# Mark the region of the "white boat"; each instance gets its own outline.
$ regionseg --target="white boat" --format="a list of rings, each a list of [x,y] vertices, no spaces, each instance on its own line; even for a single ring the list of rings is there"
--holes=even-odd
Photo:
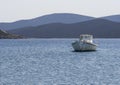
[[[72,43],[72,45],[75,51],[95,51],[97,47],[97,45],[93,43],[93,37],[94,36],[90,35],[86,34],[88,35],[84,34],[82,35],[80,35],[80,37],[79,41],[76,41]]]

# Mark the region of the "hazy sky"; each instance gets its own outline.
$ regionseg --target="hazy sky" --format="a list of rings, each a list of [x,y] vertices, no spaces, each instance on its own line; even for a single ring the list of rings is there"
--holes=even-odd
[[[5,22],[14,21],[22,19],[28,19],[33,18],[44,15],[54,13],[73,13],[85,15],[97,17],[105,16],[110,15],[120,14],[120,0],[0,0],[0,22]]]

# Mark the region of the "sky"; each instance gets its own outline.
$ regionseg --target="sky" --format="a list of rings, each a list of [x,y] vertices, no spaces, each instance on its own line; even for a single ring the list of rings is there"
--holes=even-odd
[[[84,15],[96,17],[99,17],[111,15],[116,15],[120,14],[120,0],[0,0],[0,22],[11,22],[24,19],[29,19],[45,15],[55,13],[71,13]]]

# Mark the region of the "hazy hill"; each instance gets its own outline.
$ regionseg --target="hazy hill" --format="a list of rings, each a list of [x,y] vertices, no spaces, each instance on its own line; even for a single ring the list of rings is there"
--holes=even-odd
[[[22,35],[26,37],[41,38],[72,38],[79,37],[80,34],[92,34],[96,37],[105,38],[117,38],[119,37],[120,39],[120,23],[116,23],[108,20],[100,19],[95,19],[93,20],[82,22],[70,24],[55,23],[43,25],[42,26],[32,27],[23,28],[9,31],[9,32],[18,34]]]
[[[0,30],[0,39],[15,39],[22,38],[22,36],[17,35],[8,33],[2,30]]]
[[[114,15],[110,16],[102,17],[102,19],[105,19],[116,22],[120,22],[120,15]]]
[[[55,23],[70,23],[68,24],[72,23],[81,22],[89,20],[94,19],[93,17],[86,16],[75,14],[63,13],[59,13],[57,14],[53,14],[47,15],[40,17],[39,17],[32,19],[26,20],[22,20],[10,23],[0,23],[0,28],[2,28],[4,30],[10,30],[20,28],[32,26],[37,26],[46,24]]]

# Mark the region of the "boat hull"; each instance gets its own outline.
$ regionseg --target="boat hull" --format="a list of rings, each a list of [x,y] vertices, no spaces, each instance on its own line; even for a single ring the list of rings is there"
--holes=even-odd
[[[75,51],[96,51],[96,48],[98,46],[92,43],[86,42],[81,42],[77,41],[73,43],[72,44],[72,45]]]

